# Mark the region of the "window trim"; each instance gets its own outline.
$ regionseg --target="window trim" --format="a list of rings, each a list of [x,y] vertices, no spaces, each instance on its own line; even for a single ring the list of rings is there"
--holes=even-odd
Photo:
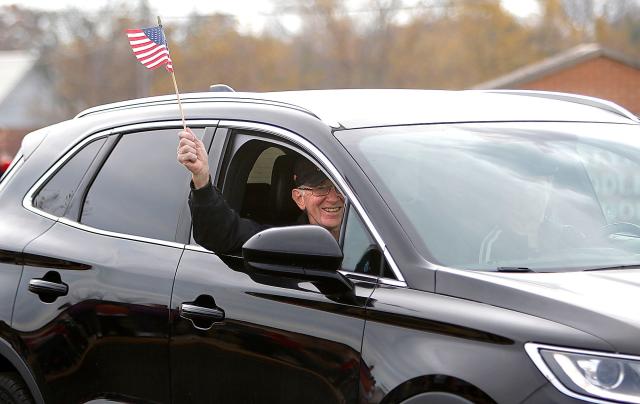
[[[16,155],[7,170],[0,178],[1,182],[0,183],[0,192],[5,188],[6,184],[8,184],[17,171],[19,171],[20,167],[24,164],[25,160],[23,155]]]
[[[123,233],[114,232],[95,228],[64,217],[56,216],[41,210],[33,206],[33,200],[35,195],[42,185],[64,164],[78,151],[87,144],[102,137],[107,137],[113,134],[138,131],[142,130],[175,128],[178,129],[182,126],[182,120],[173,120],[169,121],[146,123],[127,125],[97,132],[82,138],[82,140],[76,143],[71,145],[62,153],[62,157],[57,160],[35,183],[28,191],[23,199],[23,207],[29,211],[57,222],[85,231],[101,235],[160,245],[177,248],[184,248],[186,244],[170,241],[150,238]],[[220,120],[190,120],[186,123],[196,127],[218,126]]]
[[[395,286],[405,287],[407,286],[404,278],[386,245],[382,237],[365,211],[363,206],[355,196],[355,192],[351,189],[346,181],[337,169],[323,153],[315,146],[304,138],[293,132],[282,128],[260,123],[242,121],[226,120],[220,120],[218,124],[218,128],[225,129],[236,130],[241,129],[255,131],[265,134],[274,135],[284,139],[297,147],[317,161],[325,168],[333,179],[337,182],[339,187],[343,190],[345,195],[360,216],[365,226],[382,252],[397,279],[384,278],[383,276],[377,277],[381,282]],[[209,251],[199,246],[190,244],[184,248],[191,250],[200,251]],[[352,272],[346,271],[339,271],[347,276]]]
[[[62,153],[62,157],[57,160],[36,182],[28,191],[23,199],[23,207],[32,212],[58,222],[58,220],[63,216],[57,216],[42,210],[34,206],[33,202],[36,194],[49,179],[56,173],[57,173],[60,167],[68,162],[75,154],[89,143],[101,138],[105,138],[112,134],[112,130],[105,131],[102,131],[87,137],[74,145],[70,146]]]

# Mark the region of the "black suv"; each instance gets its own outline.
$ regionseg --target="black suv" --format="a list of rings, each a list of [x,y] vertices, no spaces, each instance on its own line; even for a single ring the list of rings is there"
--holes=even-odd
[[[188,203],[190,174],[176,161],[177,135],[182,126],[174,96],[155,97],[97,107],[80,113],[76,118],[29,134],[0,184],[0,401],[11,403],[151,402],[164,403],[290,402],[295,403],[640,403],[640,123],[630,112],[603,100],[558,93],[501,91],[338,90],[270,93],[203,93],[183,96],[187,124],[207,145],[213,182],[240,216],[276,226],[251,238],[240,255],[213,254],[193,242]],[[299,213],[291,204],[291,158],[299,154],[318,164],[345,197],[345,211],[339,243],[318,226],[289,226]]]

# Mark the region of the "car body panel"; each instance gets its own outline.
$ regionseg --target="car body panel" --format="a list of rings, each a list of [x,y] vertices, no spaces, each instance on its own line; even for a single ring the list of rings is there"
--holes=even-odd
[[[168,349],[169,315],[168,311],[172,282],[182,249],[100,235],[59,223],[29,245],[25,252],[42,257],[63,257],[80,265],[68,269],[46,264],[26,264],[18,292],[12,325],[38,380],[48,388],[44,392],[47,403],[82,402],[107,396],[160,402],[167,401],[169,396]],[[29,280],[41,278],[54,271],[68,287],[68,294],[50,303],[43,302],[39,296],[29,291]],[[143,379],[131,378],[136,373],[147,375]]]
[[[626,123],[632,119],[632,115],[618,106],[617,111],[601,101],[596,103],[579,100],[580,96],[566,97],[553,97],[551,93],[537,92],[535,96],[512,92],[474,91],[394,90],[347,89],[343,90],[315,90],[262,93],[198,93],[181,95],[184,107],[198,103],[202,104],[219,102],[275,105],[296,110],[317,118],[333,128],[354,128],[429,123],[467,122],[526,121],[585,121]],[[143,102],[139,100],[110,104],[81,112],[77,117],[82,117],[130,108],[138,108],[144,105],[165,105],[176,102],[174,96],[151,97]],[[539,95],[546,94],[546,98]],[[403,104],[403,108],[396,107]]]
[[[360,367],[359,353],[364,327],[365,307],[374,285],[365,282],[356,284],[354,297],[331,298],[322,294],[310,283],[258,274],[244,268],[244,264],[240,258],[218,256],[205,251],[187,249],[180,263],[175,282],[172,300],[173,331],[171,341],[171,364],[173,379],[173,402],[180,402],[299,402],[356,402]],[[180,317],[180,304],[198,302],[204,296],[212,297],[216,307],[224,311],[224,318],[219,321],[208,321],[200,324],[201,330],[189,319]],[[199,375],[203,372],[210,376],[209,382],[204,386]]]
[[[515,403],[523,400],[547,381],[527,357],[523,347],[524,343],[535,339],[554,340],[558,344],[588,346],[594,349],[610,349],[609,344],[584,332],[541,318],[468,300],[404,288],[380,286],[372,294],[367,315],[367,323],[363,346],[363,362],[371,375],[370,389],[361,393],[366,402],[377,402],[405,382],[426,375],[452,376],[474,386],[478,386],[494,401],[500,403]],[[508,380],[518,380],[518,383],[505,383],[504,377],[497,377],[490,369],[509,369]]]
[[[612,346],[606,350],[621,353],[639,355],[640,325],[637,308],[638,300],[637,290],[640,285],[640,270],[636,269],[569,272],[559,273],[524,273],[516,274],[480,272],[472,273],[451,270],[438,272],[438,292],[513,310],[564,324],[591,334],[607,341]]]

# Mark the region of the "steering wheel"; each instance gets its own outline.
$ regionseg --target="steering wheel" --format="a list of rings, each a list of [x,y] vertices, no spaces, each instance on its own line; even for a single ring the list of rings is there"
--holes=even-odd
[[[640,226],[632,223],[626,222],[613,222],[615,223],[608,224],[600,228],[600,235],[604,237],[608,237],[612,235],[619,234],[626,236],[640,238]]]

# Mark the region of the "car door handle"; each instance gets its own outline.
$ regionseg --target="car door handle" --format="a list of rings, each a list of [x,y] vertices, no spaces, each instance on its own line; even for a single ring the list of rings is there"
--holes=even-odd
[[[180,304],[180,316],[192,320],[209,320],[220,321],[224,319],[225,315],[224,311],[219,308],[211,308],[199,306],[187,303]]]
[[[68,288],[67,284],[48,281],[41,279],[31,279],[29,282],[28,290],[38,295],[43,294],[59,296],[65,296],[68,292]]]

